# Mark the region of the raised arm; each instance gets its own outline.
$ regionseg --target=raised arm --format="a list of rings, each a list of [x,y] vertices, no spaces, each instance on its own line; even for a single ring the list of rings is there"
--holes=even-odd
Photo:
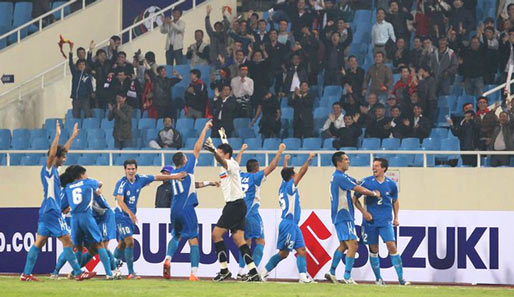
[[[273,170],[275,170],[278,165],[278,164],[280,157],[286,148],[286,145],[282,143],[281,145],[280,143],[279,149],[276,154],[272,161],[270,163],[264,170],[264,175],[267,176],[273,172]]]
[[[241,162],[242,156],[244,152],[248,147],[248,145],[247,144],[243,144],[236,158],[236,161],[239,165]]]
[[[48,170],[49,169],[53,166],[54,161],[56,157],[57,150],[59,138],[61,133],[61,130],[60,126],[59,121],[56,121],[56,133],[51,146],[50,150],[48,154],[46,166]]]
[[[309,156],[299,171],[298,174],[295,175],[294,180],[294,184],[296,187],[306,173],[308,169],[310,162],[316,155],[315,153],[310,153]]]
[[[228,169],[228,165],[226,160],[223,156],[218,153],[216,148],[212,142],[212,139],[209,137],[205,143],[204,146],[204,148],[212,153],[213,153],[214,156],[217,162],[221,164],[223,168]],[[208,130],[212,128],[212,123],[211,125],[207,125],[205,126],[207,129]]]
[[[79,131],[78,127],[78,123],[75,123],[74,125],[72,134],[65,144],[64,147],[66,150],[67,151],[69,151],[72,143],[73,141],[77,136]]]
[[[220,186],[220,182],[218,181],[198,181],[200,182],[195,182],[195,188],[197,188],[197,189],[206,187],[211,186],[219,187]]]
[[[216,151],[218,150],[214,150],[214,156],[217,162],[221,164],[223,168],[228,169],[228,164],[225,158]]]
[[[183,171],[176,174],[164,175],[155,175],[155,181],[160,181],[177,180],[183,180],[184,178],[187,174],[185,171]]]
[[[207,121],[196,143],[195,144],[193,151],[195,158],[199,158],[198,157],[200,154],[205,138],[207,132],[212,126],[212,120],[208,120],[210,121]]]

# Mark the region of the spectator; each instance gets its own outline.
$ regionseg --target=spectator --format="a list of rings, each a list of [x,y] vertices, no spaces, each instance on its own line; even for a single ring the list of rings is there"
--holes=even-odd
[[[238,50],[235,52],[235,56],[234,63],[228,66],[228,70],[229,69],[231,74],[235,76],[239,76],[240,75],[239,70],[240,70],[240,66],[248,64],[247,63],[247,59],[244,54],[243,50]],[[223,65],[226,65],[225,60],[223,57],[220,61],[221,61]]]
[[[107,60],[111,60],[115,61],[116,59],[118,49],[121,44],[121,38],[118,36],[114,35],[110,37],[109,44],[109,45],[102,48],[106,53],[106,56]]]
[[[112,66],[112,61],[107,60],[107,56],[105,50],[102,49],[96,50],[95,61],[93,61],[92,52],[94,48],[94,43],[92,49],[90,45],[90,50],[88,53],[88,57],[87,61],[91,70],[91,74],[95,79],[96,86],[95,90],[94,95],[95,102],[94,107],[98,108],[105,109],[109,100],[109,94],[108,89],[110,85],[110,82],[107,82],[108,75]]]
[[[363,88],[364,82],[365,72],[358,64],[357,58],[354,56],[350,56],[348,59],[348,63],[350,67],[346,70],[342,69],[342,84],[346,90],[346,94],[352,94],[357,101],[362,101]],[[346,108],[344,109],[348,112]]]
[[[342,95],[342,101],[341,99],[342,104],[342,108],[345,110],[346,114],[350,114],[354,115],[360,113],[360,106],[359,101],[355,100],[355,95],[350,93],[345,94],[347,95]]]
[[[186,116],[190,118],[201,118],[206,117],[208,109],[209,100],[208,99],[207,87],[201,79],[201,72],[197,69],[192,69],[190,72],[190,83],[187,88],[185,95],[185,108]]]
[[[370,121],[366,127],[366,131],[365,136],[367,138],[381,138],[381,139],[389,137],[390,132],[386,128],[386,124],[390,123],[391,119],[385,117],[385,109],[384,104],[378,103],[374,110],[374,119]]]
[[[223,88],[223,86],[232,84],[231,83],[231,79],[230,70],[227,68],[223,68],[216,71],[219,74],[213,73],[211,73],[211,80],[210,87],[212,90],[216,90],[221,93]]]
[[[272,76],[272,80],[274,83],[274,88],[276,95],[280,92],[282,88],[283,78],[283,73],[285,72],[286,56],[289,50],[285,46],[278,41],[278,32],[275,30],[271,30],[269,33],[269,41],[265,45],[265,50],[268,54],[268,58],[269,70]]]
[[[419,97],[420,97],[421,101],[425,103],[426,107],[426,115],[430,118],[432,123],[435,123],[437,120],[437,109],[438,99],[437,95],[436,82],[428,66],[420,66],[418,72],[420,79],[417,89]]]
[[[353,118],[356,125],[360,128],[366,128],[369,124],[374,118],[370,116],[369,108],[369,104],[367,102],[363,102],[365,103],[359,104],[359,113],[354,114]]]
[[[313,97],[309,93],[309,87],[308,82],[304,81],[300,84],[300,88],[296,88],[292,95],[288,98],[288,104],[294,108],[294,116],[293,120],[294,136],[296,138],[307,138],[313,136],[314,123],[313,116],[313,105],[314,101]]]
[[[417,36],[413,39],[413,48],[409,51],[408,56],[408,67],[412,66],[416,68],[417,69],[422,66],[422,56],[423,50],[421,37]]]
[[[481,42],[481,46],[484,51],[482,59],[484,64],[483,73],[484,84],[495,84],[495,76],[498,70],[499,56],[499,43],[495,33],[494,27],[486,27],[483,34],[480,26],[477,32],[477,36]]]
[[[342,1],[337,1],[336,0],[337,4],[336,6],[340,13],[340,17],[347,23],[351,23],[353,20],[354,16],[354,12],[349,0],[340,0]]]
[[[251,32],[248,31],[247,22],[246,20],[240,20],[237,22],[236,20],[233,24],[233,29],[229,30],[228,34],[233,40],[241,43],[241,48],[239,49],[243,50],[245,56],[247,56],[251,47],[251,43],[253,42],[254,38]],[[240,27],[236,28],[234,28],[238,25]]]
[[[128,79],[129,83],[130,82],[128,91],[127,92],[127,104],[129,105],[134,109],[140,109],[141,96],[142,94],[141,86],[138,79],[135,78],[135,74],[134,74],[132,79]]]
[[[421,5],[423,4],[419,2],[420,4],[417,5],[416,12],[414,18],[414,24],[416,35],[422,37],[426,37],[430,34],[429,33],[430,20],[428,16],[425,12],[425,5]]]
[[[373,50],[375,57],[378,52],[382,52],[385,59],[386,51],[386,44],[391,41],[396,43],[396,38],[395,33],[393,27],[389,22],[385,21],[385,17],[386,13],[384,9],[378,8],[376,15],[376,23],[373,25],[371,35]]]
[[[402,139],[408,136],[409,129],[408,125],[405,125],[404,120],[401,113],[400,106],[396,105],[392,107],[390,112],[391,114],[390,122],[386,123],[384,127],[387,132],[389,133],[388,137],[398,138]]]
[[[479,136],[480,128],[478,123],[474,119],[474,112],[471,110],[469,110],[464,113],[464,118],[457,124],[459,125],[454,125],[452,120],[448,118],[447,122],[450,126],[453,135],[459,138],[460,144],[460,149],[463,151],[474,151],[478,149],[480,145]],[[477,165],[477,155],[461,155],[463,165],[474,167],[478,166]]]
[[[514,121],[512,111],[510,115],[506,112],[501,112],[499,117],[499,121],[494,126],[492,134],[490,134],[491,138],[490,137],[491,141],[489,145],[489,150],[500,151],[510,151],[514,150],[513,136],[514,130]],[[511,155],[491,155],[491,167],[505,166],[509,166],[510,162]]]
[[[330,42],[327,42],[325,46],[325,60],[324,62],[325,76],[324,85],[337,85],[341,84],[341,73],[344,68],[344,49],[343,44],[339,42],[340,36],[339,32],[333,32],[331,36]]]
[[[259,132],[262,136],[262,138],[280,138],[281,122],[281,115],[280,102],[278,98],[270,92],[267,92],[262,98],[259,103],[257,109],[256,114],[251,123],[252,128],[261,114],[262,114],[262,118],[259,122]]]
[[[83,47],[79,47],[76,51],[77,57],[79,59],[84,59],[85,61],[86,57],[86,52],[84,48]]]
[[[250,29],[249,32],[257,32],[258,30],[258,22],[260,18],[258,14],[256,12],[252,12],[249,19],[249,25]]]
[[[251,113],[250,99],[254,92],[254,81],[248,77],[248,66],[244,65],[240,65],[239,68],[240,72],[239,76],[232,78],[231,83],[231,87],[235,98],[238,104],[239,110],[239,116],[244,117],[250,117]]]
[[[362,133],[362,131],[354,122],[352,115],[348,114],[344,116],[344,126],[338,129],[334,127],[336,126],[332,122],[330,126],[331,134],[335,135],[336,137],[333,142],[333,147],[339,150],[342,147],[357,147],[359,138]]]
[[[490,145],[492,141],[491,137],[498,122],[498,119],[496,115],[496,110],[499,106],[499,104],[495,104],[495,109],[491,110],[488,109],[488,101],[487,97],[478,97],[477,108],[475,119],[480,125],[480,133],[481,149],[486,150]]]
[[[176,77],[170,78],[166,77],[166,70],[164,66],[159,66],[157,70],[159,74],[156,78],[154,82],[153,104],[157,110],[157,114],[158,118],[170,117],[173,118],[175,113],[173,101],[171,95],[171,87],[173,86],[182,80],[182,77],[175,69],[172,74]]]
[[[462,54],[462,59],[460,59],[461,64],[462,74],[464,78],[464,84],[467,95],[476,96],[481,96],[484,87],[483,72],[486,66],[484,56],[485,58],[485,47],[481,47],[479,39],[476,36],[471,39],[470,47],[465,49]],[[460,0],[455,1],[460,3]]]
[[[409,133],[409,137],[413,137],[418,138],[421,140],[428,137],[430,134],[432,124],[429,119],[423,116],[422,112],[423,112],[421,105],[414,105],[413,110],[413,116],[410,120],[405,118],[404,123],[408,128]]]
[[[227,137],[231,137],[232,133],[234,129],[233,121],[237,108],[237,103],[235,98],[231,94],[232,89],[230,85],[224,85],[221,94],[215,90],[216,95],[214,99],[214,117],[212,133],[212,137],[219,137],[218,130],[223,127],[225,130]]]
[[[173,198],[173,194],[172,190],[171,181],[169,180],[164,180],[161,185],[157,188],[155,202],[155,208],[170,208]],[[170,175],[173,170],[174,170],[172,166],[168,165],[165,165],[160,172],[164,175]]]
[[[430,66],[433,72],[436,79],[437,83],[438,96],[449,95],[450,91],[450,86],[454,79],[456,72],[457,74],[458,62],[457,57],[452,49],[448,48],[447,43],[447,39],[443,37],[439,39],[439,48],[432,53],[430,57]]]
[[[173,148],[180,149],[182,146],[182,137],[178,131],[173,128],[173,121],[171,117],[165,117],[163,120],[164,128],[158,132],[156,140],[151,140],[148,145],[149,147],[154,149]]]
[[[116,95],[120,93],[127,94],[130,88],[131,82],[125,69],[121,67],[117,72],[113,73],[109,73],[107,81],[112,80],[109,84],[109,93],[110,97],[108,103],[114,104],[116,101]],[[111,78],[115,75],[114,79]]]
[[[506,31],[512,28],[513,28],[514,22],[514,7],[513,3],[508,3],[510,4],[505,3],[505,8],[503,12],[499,13],[496,14],[499,15],[499,19],[497,20],[498,24],[498,28],[503,31]],[[505,0],[510,2],[512,0]],[[497,7],[499,8],[502,6],[500,5]],[[499,0],[502,1],[504,0]]]
[[[397,106],[397,102],[395,97],[391,96],[387,98],[385,105],[386,113],[385,111],[385,116],[387,117],[391,117],[391,111],[393,107]]]
[[[229,22],[224,13],[227,6],[223,6],[222,10],[223,20],[222,22],[216,22],[214,25],[214,31],[211,25],[210,18],[210,14],[213,8],[209,5],[207,5],[207,13],[205,19],[205,24],[206,30],[210,40],[209,53],[209,61],[217,66],[221,66],[219,59],[219,57],[225,57],[227,54],[226,48],[227,48],[228,33],[227,32],[229,28]]]
[[[175,65],[173,64],[179,65],[183,64],[183,41],[185,29],[185,22],[181,20],[182,12],[179,8],[175,7],[172,12],[173,20],[168,17],[163,17],[163,24],[160,29],[160,32],[167,35],[165,48],[166,52],[166,64],[169,65]]]
[[[345,125],[344,116],[342,112],[342,110],[341,103],[337,102],[335,102],[332,106],[332,113],[330,113],[322,128],[322,137],[327,138],[332,138],[337,137],[336,133],[333,134],[334,130],[330,128],[333,126],[337,130],[344,127]]]
[[[425,1],[424,6],[424,10],[428,17],[430,21],[429,32],[430,37],[435,40],[443,36],[445,32],[445,25],[447,22],[447,18],[446,20],[448,14],[451,10],[451,5],[447,3],[447,0],[439,0],[435,1]]]
[[[403,65],[400,69],[400,78],[395,84],[390,94],[394,95],[398,103],[399,102],[407,101],[410,99],[410,95],[416,91],[417,87],[417,79],[416,74],[413,70],[412,76],[409,69],[409,68]]]
[[[115,73],[120,71],[124,71],[127,75],[131,77],[134,73],[134,68],[132,64],[127,63],[126,58],[126,53],[122,51],[121,51],[117,53],[116,58],[116,62],[111,70],[111,72]]]
[[[299,52],[303,58],[303,62],[305,63],[308,70],[309,83],[313,84],[317,84],[317,76],[320,70],[320,60],[323,60],[319,56],[319,48],[322,46],[317,33],[311,30],[307,27],[302,27],[302,33],[293,48],[293,52]]]
[[[409,55],[408,49],[405,44],[405,40],[401,37],[399,37],[396,43],[394,48],[393,61],[393,66],[396,67],[408,66],[409,60],[409,58],[408,53]]]
[[[321,39],[327,43],[331,43],[331,37],[333,33],[338,32],[340,36],[339,43],[346,53],[349,47],[353,40],[353,34],[352,29],[347,25],[343,19],[340,19],[335,22],[331,21],[329,22],[329,26],[326,26],[321,32]]]
[[[317,18],[318,30],[322,30],[329,26],[333,25],[333,24],[338,22],[339,19],[341,19],[341,13],[334,5],[334,0],[325,0],[323,9],[317,11]]]
[[[113,135],[115,142],[115,147],[120,150],[126,147],[133,147],[132,133],[131,132],[132,128],[131,119],[132,109],[126,102],[126,93],[120,93],[116,95],[116,107],[112,104],[107,105],[109,109],[108,118],[111,122],[114,118],[114,124]]]
[[[158,65],[156,62],[155,53],[151,51],[147,51],[149,52],[146,52],[144,57],[145,59],[145,65],[153,71],[155,75],[158,75],[157,69]]]
[[[390,23],[394,30],[394,36],[398,39],[403,38],[403,40],[410,40],[410,33],[407,26],[407,20],[413,21],[413,17],[407,8],[403,7],[400,11],[399,2],[396,0],[391,0],[389,6],[389,12],[386,16],[386,21]]]
[[[409,100],[405,100],[401,102],[400,101],[400,106],[402,114],[404,118],[411,118],[414,116],[413,111],[414,106],[417,105],[421,106],[422,110],[426,109],[426,102],[422,101],[417,92],[413,92],[410,97],[410,102]]]
[[[514,27],[508,31],[508,36],[506,33],[502,39],[499,48],[500,61],[499,63],[500,71],[503,72],[503,79],[501,80],[506,80],[507,74],[510,66],[514,66]],[[512,7],[514,14],[514,4]]]
[[[278,39],[277,37],[278,42],[285,46],[288,50],[289,49],[291,48],[295,41],[295,39],[292,33],[288,31],[288,24],[289,24],[286,20],[282,20],[279,22],[278,31]],[[273,24],[273,23],[274,22],[270,23]],[[271,15],[270,18],[271,20]]]
[[[264,44],[261,44],[261,49],[254,52],[253,53],[251,61],[248,62],[249,75],[253,82],[254,86],[254,90],[251,101],[252,105],[252,109],[255,111],[260,100],[265,96],[268,91],[270,87],[270,70],[269,57]]]
[[[92,114],[90,104],[90,98],[93,92],[92,80],[92,76],[86,71],[86,60],[82,59],[77,60],[76,64],[73,63],[73,44],[70,44],[69,61],[69,65],[72,76],[72,88],[70,98],[72,98],[72,112],[74,118],[81,118],[81,111],[83,111],[85,117],[92,117]]]
[[[142,111],[148,111],[148,117],[151,118],[157,119],[158,115],[154,105],[153,104],[154,85],[155,77],[156,77],[154,71],[148,68],[145,72],[145,82],[142,95]]]
[[[387,91],[391,88],[394,79],[393,78],[392,71],[390,67],[384,64],[384,56],[383,52],[378,51],[375,55],[375,63],[368,70],[364,82],[362,89],[363,96],[365,96],[366,91],[369,85],[370,92],[380,95],[387,95]]]
[[[462,0],[454,0],[453,3],[454,8],[451,12],[449,18],[449,22],[450,26],[457,30],[459,34],[464,36],[466,39],[469,34],[475,27],[475,21],[473,16],[471,12],[463,6],[464,4]]]
[[[368,104],[369,114],[371,118],[374,118],[375,116],[375,109],[378,105],[377,104],[379,103],[376,95],[377,94],[371,93],[367,95],[366,101]]]
[[[260,19],[257,24],[258,29],[257,30],[257,31],[253,33],[254,38],[253,47],[254,51],[261,49],[261,45],[265,45],[265,44],[269,43],[270,39],[269,34],[266,29],[267,29],[267,23],[264,19]]]
[[[200,64],[203,65],[208,64],[209,60],[209,55],[210,51],[209,48],[209,44],[203,42],[204,32],[201,30],[195,30],[195,43],[191,44],[188,48],[186,55],[187,58],[191,60],[191,66],[195,66]]]
[[[287,94],[291,94],[293,92],[298,88],[300,88],[300,82],[304,81],[308,81],[308,75],[307,71],[304,66],[300,62],[300,56],[297,54],[293,54],[289,68],[286,73],[283,86],[283,93]]]
[[[144,63],[145,61],[144,57],[141,54],[141,50],[139,49],[134,55],[132,65],[135,70],[136,77],[140,85],[144,84],[145,81],[144,74],[147,68]]]
[[[311,29],[314,19],[314,15],[306,7],[305,0],[298,0],[296,8],[289,11],[288,15],[291,21],[291,31],[293,32],[295,39],[299,39],[301,35],[302,28],[306,27]]]
[[[430,66],[432,53],[433,55],[437,49],[433,45],[432,40],[428,37],[427,37],[423,39],[423,48],[421,57],[420,61],[420,65],[426,65]]]

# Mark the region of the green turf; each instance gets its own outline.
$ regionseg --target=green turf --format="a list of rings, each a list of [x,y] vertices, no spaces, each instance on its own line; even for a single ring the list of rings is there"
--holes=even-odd
[[[69,280],[52,280],[46,277],[39,278],[42,281],[28,283],[19,281],[17,277],[2,277],[0,279],[0,296],[4,297],[17,296],[49,296],[53,297],[62,296],[72,297],[123,296],[153,296],[157,297],[172,296],[186,296],[190,297],[209,296],[297,296],[353,296],[391,297],[396,296],[416,297],[433,296],[441,297],[448,296],[455,297],[459,296],[474,297],[492,296],[496,297],[507,296],[514,296],[514,289],[478,287],[422,286],[400,287],[396,285],[389,285],[385,287],[380,287],[373,285],[355,285],[351,286],[326,283],[308,284],[266,282],[268,283],[243,283],[237,282],[215,283],[207,280],[193,283],[192,281],[152,279],[109,281],[101,279],[96,279],[80,282]]]

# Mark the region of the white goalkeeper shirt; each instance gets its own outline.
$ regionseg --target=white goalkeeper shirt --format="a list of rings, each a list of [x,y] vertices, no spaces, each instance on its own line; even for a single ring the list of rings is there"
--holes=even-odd
[[[221,166],[221,172],[219,176],[221,181],[221,186],[223,193],[225,202],[230,202],[235,201],[239,199],[244,199],[244,194],[242,189],[239,164],[232,158],[227,161],[227,169]]]

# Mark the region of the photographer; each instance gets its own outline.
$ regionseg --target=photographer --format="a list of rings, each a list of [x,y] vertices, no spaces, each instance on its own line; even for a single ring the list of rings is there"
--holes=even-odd
[[[250,117],[251,113],[250,97],[254,94],[254,83],[253,79],[249,78],[248,75],[249,70],[247,65],[240,65],[239,68],[240,75],[235,77],[231,81],[231,87],[233,91],[233,94],[238,104],[238,117]]]
[[[288,98],[288,105],[294,107],[294,120],[293,118],[294,136],[296,138],[304,138],[313,137],[314,122],[313,117],[313,105],[314,101],[313,97],[309,93],[309,87],[308,83],[304,81],[300,84],[300,88],[296,88],[292,95]]]

